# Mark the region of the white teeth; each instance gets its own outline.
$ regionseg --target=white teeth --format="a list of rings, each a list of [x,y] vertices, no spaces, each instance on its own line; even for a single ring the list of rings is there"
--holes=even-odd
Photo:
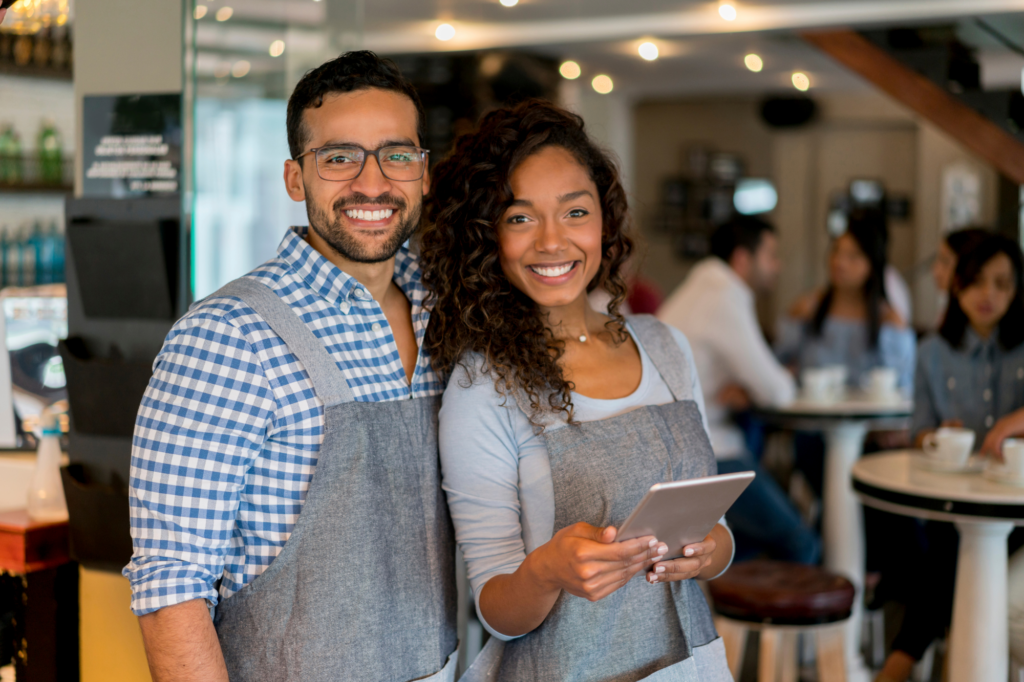
[[[566,274],[574,267],[574,263],[569,263],[567,264],[555,267],[545,267],[536,265],[530,266],[533,271],[545,277],[557,277]]]
[[[349,218],[367,221],[378,221],[390,218],[393,213],[393,209],[386,209],[370,211],[359,209],[345,210],[345,213]]]

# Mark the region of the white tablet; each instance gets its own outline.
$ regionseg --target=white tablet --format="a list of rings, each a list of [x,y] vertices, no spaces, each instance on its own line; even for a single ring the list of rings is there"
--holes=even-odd
[[[618,541],[627,540],[650,535],[667,544],[669,548],[664,560],[682,557],[682,547],[702,541],[754,478],[756,474],[748,471],[658,484],[654,484],[619,529],[617,536]]]

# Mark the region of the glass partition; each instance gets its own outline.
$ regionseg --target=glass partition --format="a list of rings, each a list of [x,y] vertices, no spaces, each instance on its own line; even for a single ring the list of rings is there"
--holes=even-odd
[[[284,160],[289,158],[286,133],[286,99],[305,71],[346,50],[359,48],[362,40],[363,0],[188,0],[185,36],[185,97],[186,121],[191,120],[192,163],[186,178],[186,201],[192,212],[192,281],[194,298],[199,299],[272,257],[286,227],[306,222],[305,206],[289,199],[282,180]]]

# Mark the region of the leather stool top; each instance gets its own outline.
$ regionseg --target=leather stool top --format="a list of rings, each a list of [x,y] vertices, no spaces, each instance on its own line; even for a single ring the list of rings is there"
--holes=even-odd
[[[850,615],[855,594],[854,586],[849,580],[818,567],[786,562],[754,560],[735,564],[723,575],[707,584],[713,597],[715,608],[721,615],[740,620],[783,625],[808,625],[829,623],[844,620]]]

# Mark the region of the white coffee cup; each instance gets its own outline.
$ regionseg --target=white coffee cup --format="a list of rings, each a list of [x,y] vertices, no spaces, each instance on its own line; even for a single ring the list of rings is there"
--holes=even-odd
[[[834,402],[836,398],[834,388],[834,374],[827,368],[807,368],[802,371],[801,376],[802,389],[805,399],[817,403],[823,403]]]
[[[1024,478],[1024,439],[1018,438],[1010,438],[1003,441],[1001,452],[1004,460],[1003,469],[1006,473],[1017,478]]]
[[[963,467],[966,463],[971,454],[976,435],[974,431],[970,429],[953,427],[942,427],[924,438],[923,449],[926,455],[949,466]]]
[[[890,402],[898,397],[897,385],[898,381],[898,372],[893,368],[883,367],[879,367],[871,370],[866,377],[865,388],[870,399],[879,402]]]

